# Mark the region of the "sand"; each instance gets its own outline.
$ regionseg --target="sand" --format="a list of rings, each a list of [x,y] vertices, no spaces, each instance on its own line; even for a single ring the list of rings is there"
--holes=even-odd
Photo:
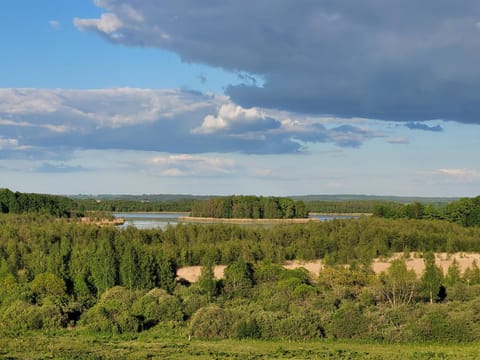
[[[460,271],[463,273],[467,268],[471,267],[474,259],[480,267],[480,253],[469,253],[462,252],[453,254],[443,253],[435,253],[435,259],[436,265],[440,267],[445,275],[449,267],[455,258],[459,265]],[[283,266],[287,269],[293,269],[301,267],[305,268],[311,275],[313,279],[317,278],[323,266],[322,259],[304,262],[300,261],[288,261]],[[178,269],[177,274],[177,278],[182,278],[190,282],[197,282],[201,274],[201,266],[191,266]],[[393,256],[387,259],[380,258],[374,259],[371,266],[374,272],[378,274],[388,269],[392,261],[403,256],[403,253],[395,253]],[[423,259],[419,253],[412,253],[406,261],[407,269],[413,269],[420,277],[425,267]],[[217,265],[214,269],[214,274],[216,279],[221,279],[224,275],[225,265]]]

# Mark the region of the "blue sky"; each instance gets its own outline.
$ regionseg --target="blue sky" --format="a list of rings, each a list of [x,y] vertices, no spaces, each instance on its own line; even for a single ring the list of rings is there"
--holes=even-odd
[[[374,0],[328,1],[259,1],[76,0],[5,0],[0,18],[0,186],[18,191],[69,194],[127,193],[131,194],[156,193],[289,195],[300,194],[360,194],[436,196],[477,196],[480,191],[480,167],[477,157],[480,144],[480,4],[473,0],[454,4],[448,1],[389,0],[384,4]]]

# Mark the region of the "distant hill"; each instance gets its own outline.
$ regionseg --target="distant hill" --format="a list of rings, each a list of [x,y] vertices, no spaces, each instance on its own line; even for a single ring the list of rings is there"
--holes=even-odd
[[[145,194],[139,195],[117,194],[105,194],[93,195],[79,194],[77,195],[69,195],[67,196],[73,199],[88,200],[94,199],[99,200],[112,200],[135,201],[165,202],[177,201],[180,200],[204,200],[220,196],[210,195],[205,196],[201,195],[179,194]]]
[[[289,196],[293,199],[300,200],[307,202],[312,201],[378,201],[395,202],[404,204],[416,202],[424,203],[425,204],[442,203],[444,204],[459,200],[459,197],[420,197],[408,196],[366,195],[339,194],[337,195],[309,195]]]
[[[335,194],[334,195],[311,194],[313,195],[304,195],[286,196],[296,200],[301,200],[306,202],[311,201],[378,201],[395,202],[404,204],[418,202],[426,204],[439,203],[448,203],[459,200],[459,197],[426,197],[404,196],[374,195]],[[182,194],[145,194],[139,195],[117,194],[103,194],[95,195],[79,194],[67,196],[73,199],[87,199],[110,200],[138,201],[167,202],[182,200],[204,200],[214,198],[218,198],[227,197],[227,195],[204,195]]]

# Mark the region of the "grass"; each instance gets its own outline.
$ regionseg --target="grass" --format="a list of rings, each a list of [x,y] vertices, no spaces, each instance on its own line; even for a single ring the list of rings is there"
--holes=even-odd
[[[241,341],[229,340],[215,341],[189,340],[185,337],[169,338],[162,337],[158,334],[138,334],[122,336],[100,335],[75,330],[52,333],[33,332],[19,336],[0,336],[0,359],[206,359],[335,359],[477,359],[480,352],[480,344],[457,345],[427,344],[387,344],[329,340],[308,342],[265,341],[247,340]]]

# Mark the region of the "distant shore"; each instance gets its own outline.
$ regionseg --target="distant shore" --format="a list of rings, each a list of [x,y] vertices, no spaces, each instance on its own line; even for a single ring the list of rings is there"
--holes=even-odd
[[[347,217],[356,216],[371,216],[374,214],[370,213],[334,213],[316,212],[309,212],[309,217],[310,215],[319,216],[343,216]]]
[[[260,223],[267,224],[272,223],[270,224],[287,223],[306,223],[310,221],[320,221],[320,219],[304,218],[282,219],[262,219],[240,218],[224,218],[202,217],[192,217],[179,217],[178,220],[184,222],[196,222],[202,223],[200,222],[211,223],[234,223],[232,224],[241,223]]]

